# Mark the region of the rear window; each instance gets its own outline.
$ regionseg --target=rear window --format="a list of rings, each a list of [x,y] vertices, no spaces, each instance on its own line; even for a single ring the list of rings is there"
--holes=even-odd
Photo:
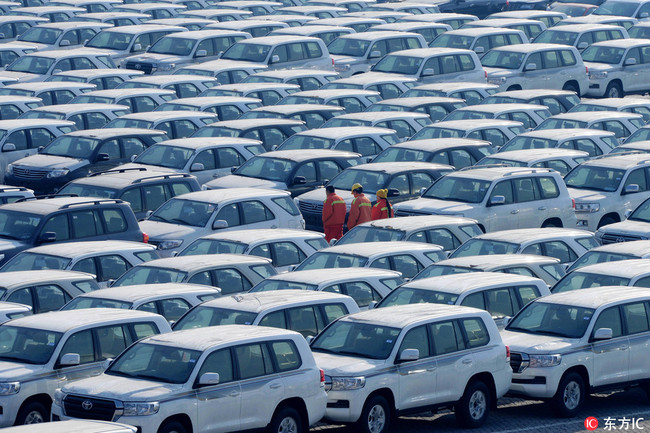
[[[327,248],[329,245],[325,239],[321,237],[320,238],[312,239],[308,239],[304,241],[308,244],[308,245],[316,250],[321,250],[319,249]]]
[[[273,197],[272,201],[279,206],[288,213],[293,216],[297,216],[300,215],[300,212],[293,201],[287,196],[280,197],[274,198]]]
[[[430,251],[432,252],[428,252],[424,253],[425,256],[432,261],[435,262],[446,259],[447,257],[446,253],[443,251]]]
[[[126,222],[125,217],[121,209],[107,209],[101,211],[105,224],[106,229],[106,233],[118,233],[126,231],[128,226]]]
[[[596,247],[600,246],[597,240],[593,237],[586,237],[584,238],[579,238],[575,241],[586,249],[589,250]]]
[[[145,252],[140,252],[134,253],[135,256],[144,262],[160,258],[159,257],[155,251],[143,251]]]
[[[265,279],[277,274],[277,273],[273,267],[273,266],[266,264],[262,265],[259,265],[251,266],[250,269],[260,276]]]
[[[266,151],[262,145],[248,145],[250,146],[245,146],[246,149],[254,155],[257,155],[266,152]]]

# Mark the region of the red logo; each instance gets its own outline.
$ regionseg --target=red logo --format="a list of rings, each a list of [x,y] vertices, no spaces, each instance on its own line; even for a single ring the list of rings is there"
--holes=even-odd
[[[598,426],[598,420],[594,417],[589,417],[585,419],[584,424],[585,428],[590,431],[596,430]]]

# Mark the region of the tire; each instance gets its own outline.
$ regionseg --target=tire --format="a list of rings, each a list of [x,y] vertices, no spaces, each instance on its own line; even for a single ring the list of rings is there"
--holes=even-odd
[[[542,228],[546,228],[553,227],[557,228],[558,227],[562,227],[562,225],[557,223],[553,221],[545,221],[542,226]]]
[[[509,91],[522,90],[521,86],[517,85],[513,85],[513,86],[508,87],[506,91]]]
[[[302,433],[304,429],[302,417],[297,410],[291,407],[285,407],[275,413],[268,429],[268,433]]]
[[[16,418],[15,425],[22,425],[49,422],[50,418],[50,409],[40,402],[34,401],[27,404],[21,408]]]
[[[567,83],[563,86],[563,90],[571,91],[576,93],[579,97],[580,95],[580,91],[578,87],[575,84],[571,83]]]
[[[610,82],[607,87],[604,96],[606,98],[620,98],[624,97],[624,93],[621,84],[618,82]]]
[[[357,424],[358,430],[364,433],[385,433],[388,429],[391,419],[391,414],[389,405],[387,401],[384,397],[378,395],[373,397],[372,397],[366,402],[362,411],[361,416]]]
[[[602,218],[597,227],[597,229],[598,229],[606,225],[613,224],[617,222],[615,219],[609,216]]]
[[[187,430],[183,424],[177,421],[172,421],[166,423],[162,426],[159,428],[158,433],[187,433]]]
[[[455,413],[457,421],[462,427],[469,428],[477,428],[484,424],[488,416],[491,402],[489,390],[486,384],[481,381],[474,381],[468,385],[460,401],[455,407]]]
[[[586,391],[584,381],[581,375],[574,372],[570,372],[563,377],[559,384],[558,389],[555,395],[551,400],[551,404],[555,413],[559,416],[567,418],[576,416],[584,404]]]

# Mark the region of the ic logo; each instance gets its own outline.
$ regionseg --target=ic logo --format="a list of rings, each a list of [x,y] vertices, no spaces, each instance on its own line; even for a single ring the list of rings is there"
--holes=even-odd
[[[594,417],[589,417],[585,419],[584,424],[585,428],[590,431],[597,429],[598,425],[598,420]]]
[[[92,401],[86,400],[82,402],[81,406],[84,410],[88,411],[92,409],[93,407]]]

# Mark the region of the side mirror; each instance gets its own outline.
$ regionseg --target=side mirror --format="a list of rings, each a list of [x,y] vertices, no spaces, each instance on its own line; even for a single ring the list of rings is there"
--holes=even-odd
[[[207,50],[198,50],[195,55],[194,57],[206,57],[207,55]]]
[[[2,147],[2,152],[9,152],[17,150],[15,144],[11,143],[5,143]]]
[[[204,164],[200,163],[193,163],[190,168],[191,173],[192,172],[197,171],[201,171],[205,170]]]
[[[279,145],[275,144],[277,145],[272,145],[271,147],[271,151],[274,151],[278,149]]]
[[[54,69],[52,72],[52,74],[55,74],[63,72],[62,69]]]
[[[41,243],[45,243],[54,242],[56,241],[56,233],[54,232],[45,232],[43,233],[42,233],[39,239]]]
[[[373,162],[371,161],[375,158],[371,157],[367,157],[366,159],[366,163],[368,163]]]
[[[638,184],[630,184],[624,187],[624,194],[628,194],[637,193],[640,191],[640,188]]]
[[[381,52],[376,50],[375,51],[371,51],[371,52],[368,58],[372,59],[373,58],[377,58],[381,57]]]
[[[400,354],[398,358],[398,362],[415,361],[419,359],[419,350],[417,349],[404,349]]]
[[[613,336],[613,332],[611,328],[600,328],[595,331],[592,341],[593,339],[594,341],[601,340],[607,340],[612,338]]]
[[[145,214],[145,218],[146,218],[150,217],[153,213],[153,210],[148,210]]]
[[[76,353],[65,353],[61,358],[59,365],[64,366],[75,366],[80,364],[80,354]]]
[[[310,335],[305,338],[309,346],[311,343],[315,338],[315,336],[311,335]]]
[[[577,49],[579,50],[583,50],[585,49],[590,45],[586,42],[581,42],[577,45]]]
[[[97,163],[98,162],[109,161],[110,159],[109,155],[105,153],[99,153],[96,158]]]
[[[136,160],[137,156],[138,155],[133,155],[130,157],[130,161],[133,162]]]
[[[526,65],[524,69],[524,73],[526,71],[533,71],[537,69],[537,67],[536,63],[530,63],[526,64]]]
[[[140,44],[134,44],[134,46],[133,46],[131,51],[133,52],[138,51],[142,51],[142,45]]]
[[[421,75],[422,76],[433,76],[434,74],[434,69],[432,68],[426,68],[428,69],[424,69]]]
[[[61,41],[59,45],[60,47],[64,47],[72,45],[70,44],[72,43],[68,40],[65,40],[65,39]]]
[[[306,178],[303,176],[296,176],[293,180],[293,185],[302,185],[307,183]]]
[[[279,55],[273,55],[271,58],[270,64],[271,63],[276,63],[280,62],[280,58]]]
[[[374,309],[378,304],[378,302],[374,300],[370,302],[367,307],[369,310],[372,309]]]
[[[648,18],[649,14],[648,12],[642,12],[639,14],[639,18]]]
[[[203,374],[202,374],[200,378],[199,377],[198,385],[201,386],[218,385],[220,378],[219,373],[208,372]]]
[[[497,195],[490,198],[489,204],[490,206],[501,205],[505,204],[505,197],[501,195]]]
[[[332,238],[329,242],[329,246],[335,246],[338,241],[338,239],[334,238]]]
[[[235,166],[231,167],[231,173],[233,173],[237,170],[238,166]]]
[[[108,368],[112,362],[114,358],[108,358],[103,361],[102,366],[104,370],[108,369]]]
[[[4,39],[6,37],[4,33],[0,33],[0,39]]]
[[[222,54],[223,56],[224,51],[219,51],[216,55],[217,59],[220,58],[221,58]]]
[[[396,197],[400,195],[400,193],[398,189],[394,188],[389,188],[388,191],[387,196],[390,197]]]
[[[485,51],[485,47],[481,46],[479,46],[474,48],[475,53],[480,54],[484,53]]]
[[[40,153],[44,148],[44,146],[40,146],[37,148],[37,152]]]
[[[632,213],[632,210],[629,209],[625,211],[624,215],[626,219],[629,218]]]
[[[626,58],[624,62],[624,66],[627,66],[636,65],[636,63],[637,63],[635,58]]]
[[[420,196],[423,196],[427,189],[426,187],[422,187],[420,190]]]
[[[212,225],[212,227],[214,230],[227,228],[228,226],[228,225],[227,221],[223,220],[215,220]]]

